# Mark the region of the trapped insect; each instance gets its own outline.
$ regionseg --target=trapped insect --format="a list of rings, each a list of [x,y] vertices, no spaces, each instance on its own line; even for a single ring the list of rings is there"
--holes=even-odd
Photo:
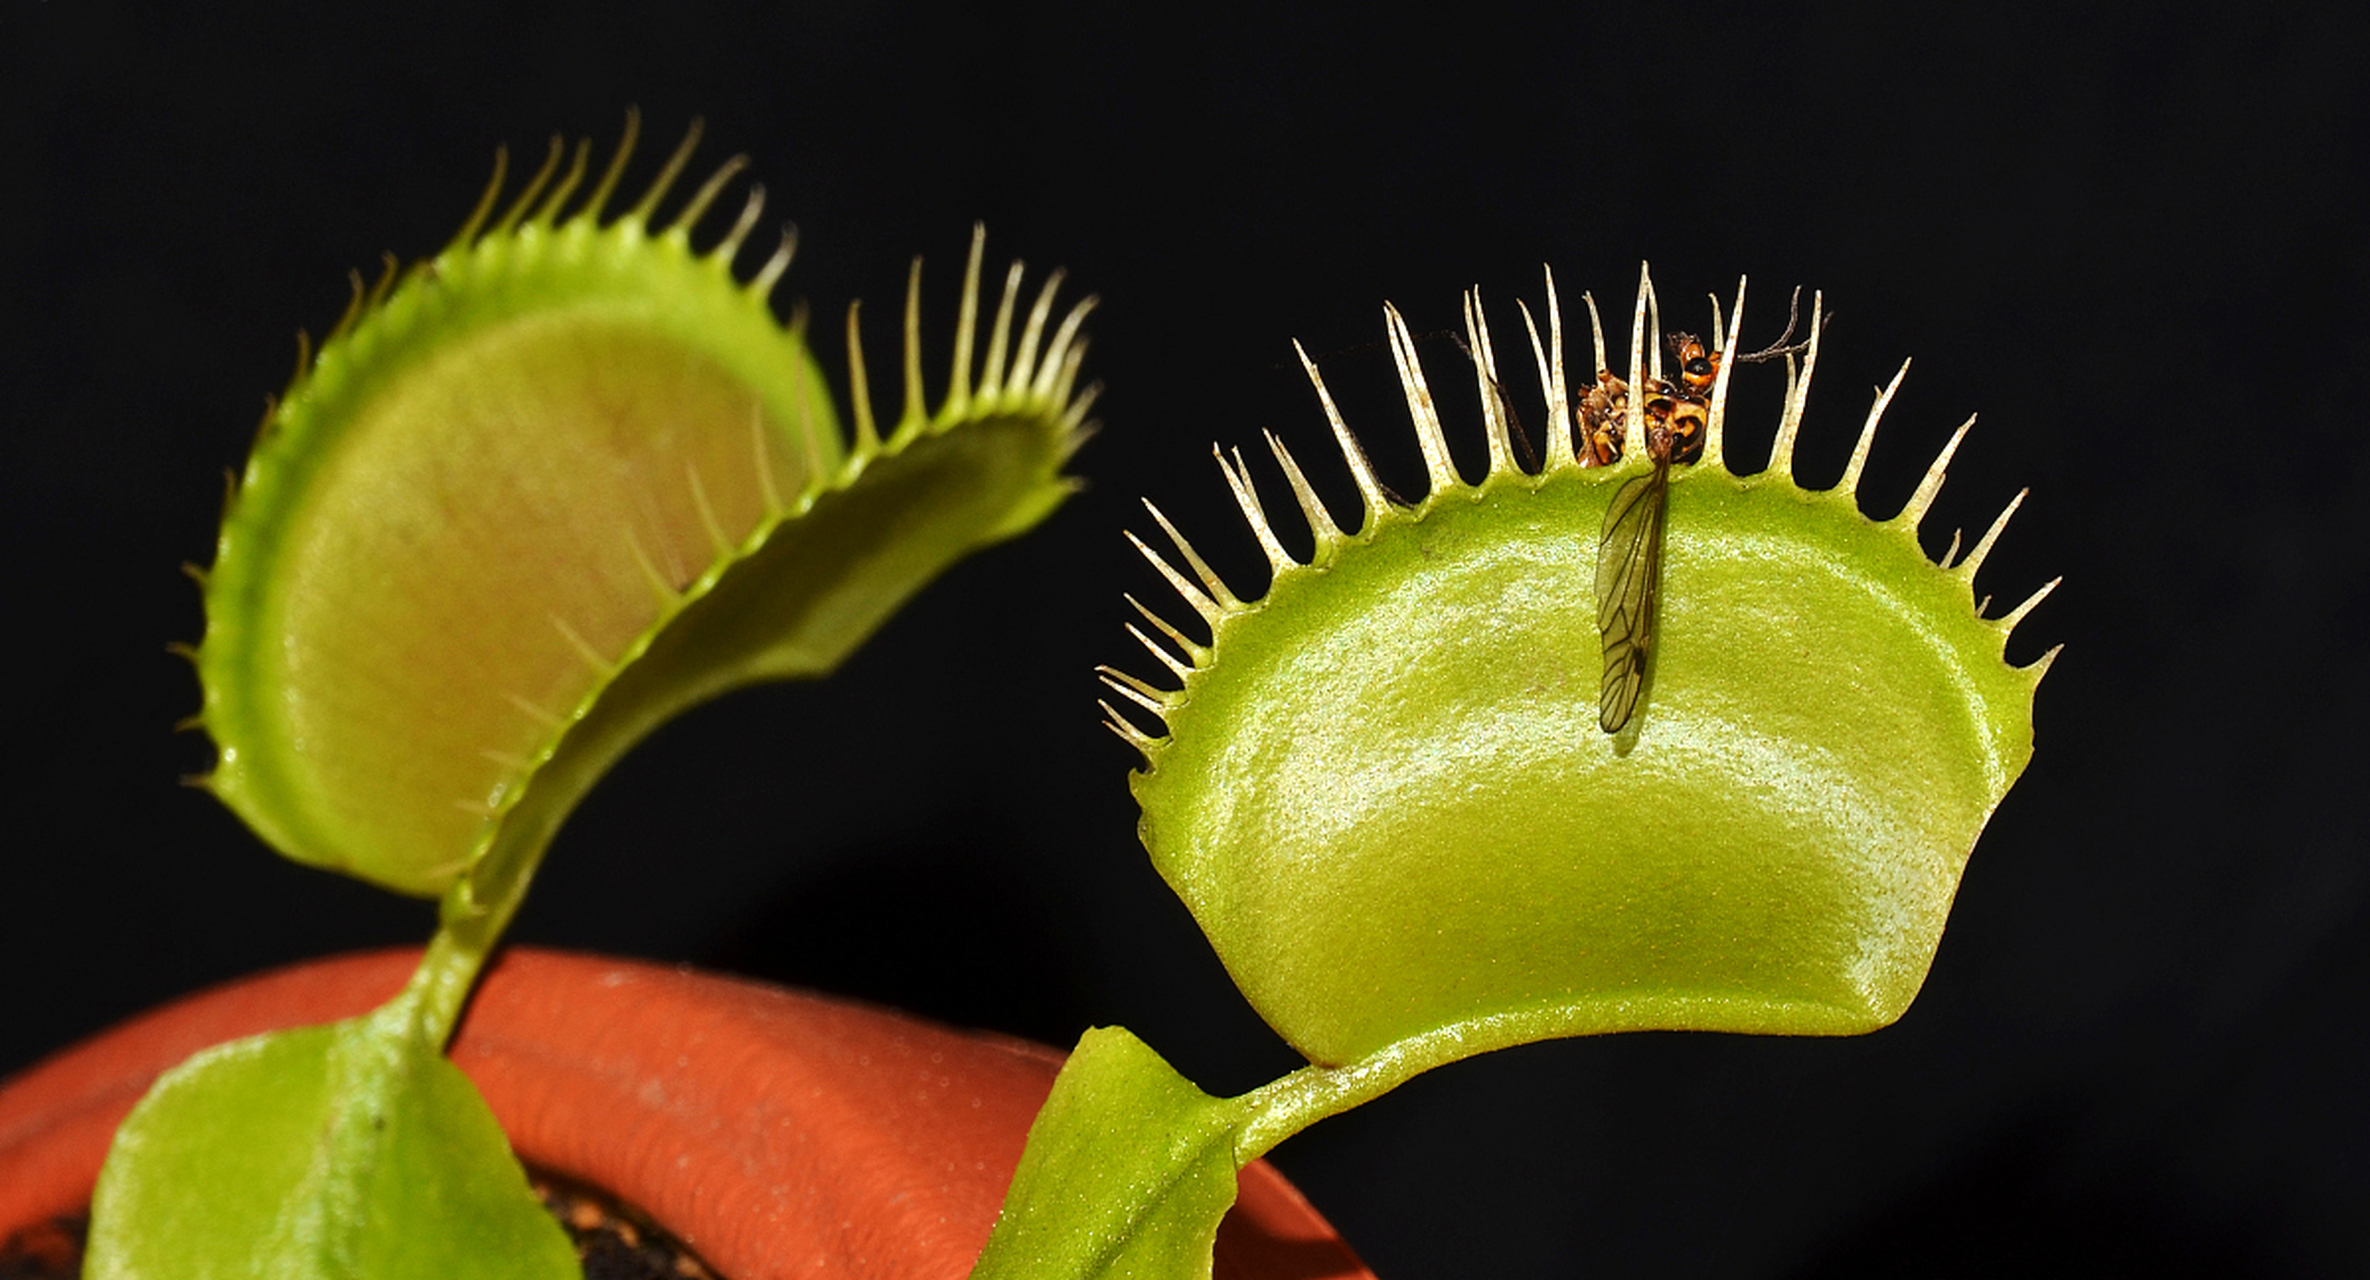
[[[1645,380],[1641,405],[1643,449],[1652,469],[1624,483],[1615,493],[1601,527],[1596,581],[1603,664],[1598,723],[1605,734],[1619,734],[1631,721],[1646,682],[1658,612],[1670,467],[1695,463],[1703,454],[1710,398],[1724,353],[1707,351],[1696,335],[1673,331],[1665,340],[1678,366],[1676,383],[1656,377]],[[1601,369],[1581,405],[1581,465],[1610,465],[1621,457],[1623,427],[1631,388],[1608,370]],[[1791,316],[1786,332],[1767,349],[1735,357],[1739,362],[1760,362],[1803,349],[1789,344],[1796,326]]]
[[[1600,687],[1600,728],[1607,734],[1619,733],[1633,717],[1647,673],[1660,587],[1670,466],[1691,463],[1700,454],[1706,405],[1691,388],[1684,390],[1658,378],[1645,383],[1643,447],[1652,470],[1624,483],[1614,495],[1601,528],[1597,572],[1598,622],[1602,643],[1603,671]],[[1626,408],[1627,387],[1618,379],[1600,371],[1598,387]],[[1590,435],[1591,451],[1616,439],[1600,428]],[[1669,338],[1675,355],[1682,339],[1694,345],[1693,337],[1673,333]]]

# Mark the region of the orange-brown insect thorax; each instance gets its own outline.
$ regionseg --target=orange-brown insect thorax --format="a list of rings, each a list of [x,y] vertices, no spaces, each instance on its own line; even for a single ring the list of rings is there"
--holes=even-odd
[[[1692,392],[1656,379],[1649,383],[1642,408],[1645,419],[1648,457],[1683,466],[1697,461],[1702,454],[1708,417],[1708,405]]]
[[[1701,457],[1705,442],[1709,407],[1700,399],[1687,396],[1676,400],[1670,417],[1671,447],[1669,460],[1674,464],[1683,465],[1694,463]]]
[[[1621,457],[1622,437],[1628,402],[1628,387],[1625,381],[1608,371],[1600,370],[1596,382],[1583,397],[1580,409],[1580,437],[1576,451],[1582,467],[1610,465]]]
[[[1693,334],[1670,335],[1671,346],[1678,362],[1681,383],[1687,392],[1698,398],[1708,397],[1716,379],[1721,358],[1718,352],[1708,353]]]
[[[1700,460],[1708,428],[1708,397],[1718,375],[1721,353],[1707,351],[1695,334],[1671,333],[1666,339],[1678,366],[1676,383],[1654,378],[1645,385],[1643,405],[1649,456],[1680,466]],[[1628,384],[1608,370],[1599,370],[1596,382],[1581,400],[1576,454],[1582,467],[1610,465],[1622,457],[1624,423],[1630,390]]]

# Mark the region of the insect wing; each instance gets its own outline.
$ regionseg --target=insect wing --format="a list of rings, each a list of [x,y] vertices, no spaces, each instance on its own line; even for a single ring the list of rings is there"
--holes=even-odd
[[[1629,480],[1615,493],[1601,529],[1597,581],[1603,671],[1600,689],[1600,728],[1608,734],[1621,732],[1633,715],[1644,683],[1657,607],[1668,488],[1668,469],[1658,465],[1652,472]]]

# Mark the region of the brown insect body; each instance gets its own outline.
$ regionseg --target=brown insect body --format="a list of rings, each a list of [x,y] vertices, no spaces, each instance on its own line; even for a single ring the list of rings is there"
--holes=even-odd
[[[1600,534],[1598,577],[1599,624],[1604,663],[1600,691],[1600,729],[1609,734],[1619,733],[1633,717],[1647,676],[1657,615],[1670,466],[1692,464],[1702,457],[1708,425],[1709,393],[1718,375],[1719,353],[1707,353],[1694,334],[1672,333],[1666,338],[1678,365],[1678,380],[1648,379],[1641,405],[1644,450],[1654,469],[1623,484],[1610,503]],[[1582,465],[1603,465],[1620,457],[1618,409],[1625,409],[1628,387],[1608,372],[1600,371],[1598,384],[1582,402],[1582,422],[1588,438]]]
[[[1643,691],[1656,623],[1669,474],[1675,437],[1670,419],[1677,402],[1659,389],[1642,405],[1645,417],[1644,448],[1653,470],[1624,483],[1613,495],[1600,532],[1597,588],[1603,667],[1600,689],[1600,729],[1615,735],[1629,724]]]
[[[1708,398],[1716,380],[1722,356],[1717,352],[1707,352],[1694,334],[1674,333],[1667,336],[1673,354],[1679,363],[1679,376],[1686,390],[1699,399]]]
[[[1628,383],[1606,370],[1599,370],[1596,382],[1581,399],[1580,412],[1581,437],[1576,454],[1582,467],[1610,465],[1621,457],[1621,440],[1628,399]]]
[[[1650,433],[1657,422],[1667,427],[1671,433],[1670,463],[1688,465],[1700,459],[1708,421],[1709,396],[1719,370],[1721,353],[1707,352],[1695,334],[1670,333],[1666,340],[1679,365],[1677,383],[1657,378],[1646,380],[1643,410]],[[1576,451],[1582,467],[1611,465],[1622,457],[1624,424],[1630,391],[1629,383],[1607,370],[1601,370],[1579,405],[1580,437]]]
[[[1711,394],[1717,384],[1724,353],[1708,351],[1696,335],[1672,331],[1665,338],[1677,366],[1675,382],[1651,377],[1642,388],[1643,447],[1653,467],[1650,473],[1630,479],[1615,492],[1601,527],[1597,582],[1603,673],[1600,686],[1600,727],[1606,734],[1619,734],[1633,718],[1647,679],[1657,620],[1670,467],[1697,463],[1705,450]],[[1580,465],[1607,465],[1620,459],[1630,387],[1607,370],[1600,370],[1596,383],[1582,399]],[[1771,347],[1734,357],[1741,362],[1758,362],[1798,353],[1805,344],[1791,344],[1796,322],[1790,317],[1786,332]]]

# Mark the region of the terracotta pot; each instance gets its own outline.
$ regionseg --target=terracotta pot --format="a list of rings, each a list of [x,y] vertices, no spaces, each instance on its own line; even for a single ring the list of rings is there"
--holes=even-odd
[[[799,1276],[963,1277],[983,1245],[1035,1114],[1062,1060],[1060,1052],[1010,1038],[957,1031],[865,1006],[667,966],[513,948],[486,975],[452,1048],[452,1058],[478,1084],[524,1161],[609,1190],[679,1235],[730,1280]],[[50,1058],[0,1087],[0,1235],[85,1206],[113,1130],[157,1074],[204,1046],[253,1033],[356,1015],[392,996],[413,967],[416,951],[393,950],[337,957],[245,979],[181,1000]],[[1282,1177],[1262,1161],[1241,1173],[1241,1198],[1217,1237],[1217,1275],[1270,1280],[1372,1279],[1334,1232]]]

